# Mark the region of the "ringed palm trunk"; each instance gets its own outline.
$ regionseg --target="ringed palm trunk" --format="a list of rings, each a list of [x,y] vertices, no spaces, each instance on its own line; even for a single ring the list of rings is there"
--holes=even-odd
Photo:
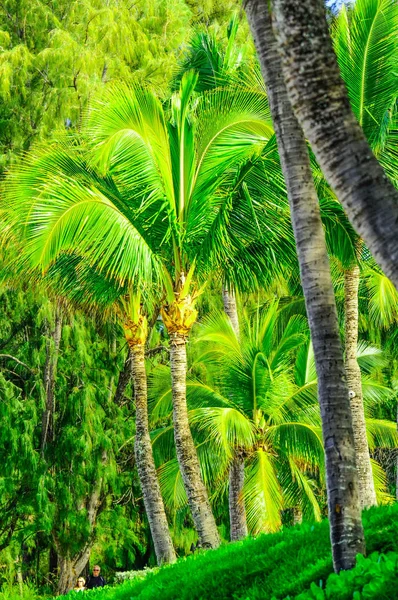
[[[283,61],[284,76],[290,100],[296,115],[313,149],[324,174],[344,207],[353,226],[360,235],[387,276],[398,286],[398,193],[384,173],[382,168],[374,156],[351,109],[346,89],[342,80],[329,33],[324,0],[308,0],[301,2],[294,0],[272,0],[278,45]],[[359,122],[363,116],[359,113]]]
[[[356,265],[344,272],[345,307],[345,362],[347,381],[350,393],[350,400],[352,416],[357,467],[360,493],[359,497],[362,508],[367,508],[377,504],[376,496],[367,438],[362,391],[361,373],[357,358],[358,330],[358,295],[360,276],[359,266]]]
[[[248,533],[247,527],[246,514],[243,493],[245,471],[244,470],[244,459],[237,452],[231,462],[229,473],[229,506],[230,528],[230,535],[231,541],[237,541],[246,537]]]
[[[177,457],[192,516],[202,547],[217,548],[221,542],[214,516],[210,504],[206,487],[201,474],[200,465],[189,424],[186,394],[187,359],[186,346],[188,334],[197,314],[193,307],[189,296],[182,301],[177,295],[176,301],[162,310],[162,318],[168,330],[170,341],[170,359],[172,386],[174,435]]]
[[[318,379],[318,396],[320,405],[326,464],[326,475],[334,568],[338,571],[351,568],[358,553],[363,553],[365,549],[360,507],[351,412],[345,375],[343,353],[339,333],[335,301],[318,200],[314,186],[306,143],[301,129],[289,103],[276,42],[266,0],[248,0],[245,6],[251,30],[253,34],[268,95],[284,177],[286,182],[300,268],[301,277],[314,352]]]
[[[144,505],[148,519],[158,564],[162,564],[175,562],[176,557],[169,530],[163,501],[154,461],[148,423],[147,380],[145,363],[146,319],[141,316],[138,324],[128,322],[125,326],[125,332],[129,347],[129,358],[131,360],[136,416],[135,457],[138,473],[143,494]]]
[[[231,463],[229,473],[229,507],[230,529],[230,535],[231,541],[237,541],[246,537],[248,533],[243,493],[244,481],[244,458],[236,452]],[[223,299],[224,311],[230,319],[233,328],[238,338],[240,338],[240,332],[236,298],[234,292],[225,287],[223,289]]]

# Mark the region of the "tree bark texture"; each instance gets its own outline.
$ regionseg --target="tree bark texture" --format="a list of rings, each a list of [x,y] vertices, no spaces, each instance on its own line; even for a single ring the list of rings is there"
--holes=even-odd
[[[244,459],[238,455],[235,455],[230,465],[229,478],[229,506],[230,528],[230,535],[231,541],[237,541],[246,537],[248,533],[243,493],[244,479]]]
[[[147,379],[145,367],[145,349],[144,344],[135,344],[130,347],[130,352],[134,385],[134,394],[136,413],[135,456],[138,473],[143,494],[144,503],[154,544],[158,565],[175,562],[176,557],[168,526],[167,520],[154,461],[148,423],[147,388]]]
[[[187,367],[186,344],[185,336],[175,333],[171,339],[170,355],[172,383],[174,436],[177,456],[184,485],[193,519],[202,547],[217,548],[220,544],[220,538],[210,504],[206,488],[202,478],[199,461],[189,425],[186,395],[186,379]]]
[[[237,541],[246,537],[248,533],[243,493],[244,479],[244,458],[240,456],[236,453],[230,466],[229,475],[229,507],[230,529],[230,535],[231,541]],[[240,330],[236,298],[234,292],[223,286],[223,304],[225,313],[229,318],[238,340],[240,337]]]
[[[338,326],[337,315],[323,228],[321,222],[319,205],[313,181],[306,143],[301,129],[290,105],[282,73],[282,68],[266,0],[248,0],[245,5],[250,27],[254,38],[267,91],[283,171],[286,183],[300,267],[300,271],[315,358],[318,381],[318,397],[320,405],[325,452],[328,504],[334,565],[336,572],[354,566],[356,555],[365,550],[360,508],[351,412],[344,368],[344,361]]]
[[[302,524],[303,520],[303,513],[300,507],[294,507],[293,510],[293,525],[297,525]]]
[[[128,385],[132,378],[132,359],[131,350],[129,349],[127,357],[125,361],[123,369],[120,373],[114,397],[115,404],[119,405],[123,405],[124,401],[124,394]]]
[[[238,314],[236,298],[235,294],[232,290],[228,290],[225,286],[223,289],[223,301],[224,311],[229,318],[231,322],[234,331],[238,339],[240,338],[240,330]]]
[[[377,504],[375,489],[368,445],[362,392],[361,373],[357,358],[358,330],[358,295],[360,275],[360,268],[356,265],[346,270],[344,276],[345,302],[345,363],[348,387],[349,387],[351,410],[352,414],[357,468],[359,483],[359,495],[361,508],[367,508]]]
[[[55,396],[55,380],[59,349],[62,331],[62,315],[60,306],[57,305],[55,311],[55,317],[54,330],[50,333],[46,343],[46,361],[44,371],[44,383],[46,402],[42,417],[41,448],[42,455],[44,454],[45,448],[48,441],[53,441],[54,433]]]
[[[275,31],[283,61],[284,76],[290,100],[296,115],[313,149],[324,174],[344,207],[353,226],[364,240],[378,263],[389,278],[398,286],[398,194],[374,156],[351,109],[346,89],[341,77],[329,32],[324,0],[272,0]]]

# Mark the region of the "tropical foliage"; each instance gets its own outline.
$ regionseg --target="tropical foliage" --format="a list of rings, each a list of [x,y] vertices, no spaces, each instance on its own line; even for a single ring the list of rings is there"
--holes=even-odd
[[[0,5],[0,240],[0,465],[0,584],[11,598],[17,580],[19,593],[33,598],[33,583],[45,593],[67,590],[88,562],[101,562],[105,576],[161,563],[148,497],[148,487],[164,509],[164,535],[170,539],[170,562],[201,547],[232,540],[231,491],[236,483],[244,524],[250,535],[274,533],[217,551],[220,559],[201,555],[177,565],[122,585],[120,596],[150,598],[159,587],[167,597],[214,597],[213,580],[225,593],[274,597],[332,597],[341,588],[363,593],[355,574],[329,579],[325,592],[315,586],[330,573],[324,455],[314,361],[284,183],[266,94],[247,25],[233,2],[184,0],[51,2],[6,1]],[[311,166],[330,258],[341,336],[347,342],[345,278],[359,265],[357,362],[360,368],[367,437],[378,504],[392,504],[397,491],[397,435],[396,430],[398,293],[355,233],[310,150]],[[398,185],[397,56],[398,6],[389,0],[358,0],[330,14],[331,34],[353,110],[387,176]],[[395,505],[364,514],[368,551],[396,552]],[[384,577],[395,566],[396,555],[379,559],[357,564],[363,582],[373,574],[393,587],[396,579]],[[222,311],[222,291],[238,301],[234,322]],[[234,480],[233,465],[241,468],[241,481]],[[142,465],[154,464],[151,481]],[[236,578],[244,564],[249,578]],[[72,580],[57,581],[67,570]],[[303,521],[300,531],[288,528]]]

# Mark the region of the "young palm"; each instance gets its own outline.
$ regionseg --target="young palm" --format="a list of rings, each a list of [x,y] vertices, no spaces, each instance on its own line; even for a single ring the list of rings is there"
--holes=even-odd
[[[278,239],[277,222],[269,245],[265,236],[259,241],[258,223],[267,232],[266,221],[273,216],[260,211],[254,228],[252,215],[256,208],[247,198],[235,197],[234,192],[242,165],[263,152],[272,136],[265,94],[243,90],[224,90],[197,97],[193,93],[197,76],[188,72],[182,79],[180,89],[165,106],[148,90],[138,86],[132,89],[126,87],[110,88],[102,100],[93,105],[86,131],[87,145],[57,144],[32,154],[22,168],[9,179],[10,217],[15,230],[22,224],[26,254],[32,263],[46,269],[61,252],[76,251],[98,270],[136,289],[152,281],[163,301],[162,315],[170,337],[176,450],[192,514],[201,542],[214,547],[219,544],[219,536],[203,482],[187,416],[185,381],[186,373],[186,341],[196,317],[194,301],[201,280],[239,254],[242,267],[238,272],[241,278],[252,277],[249,266],[255,263],[265,271]]]
[[[199,333],[198,339],[207,342],[202,357],[197,360],[206,366],[209,377],[205,384],[195,381],[188,383],[188,395],[191,408],[190,417],[193,429],[204,433],[212,454],[221,453],[220,464],[231,463],[238,453],[247,467],[240,499],[245,498],[249,527],[252,532],[275,530],[281,523],[280,508],[296,508],[319,519],[319,506],[313,488],[316,479],[323,478],[323,451],[314,357],[305,318],[298,315],[286,317],[283,312],[278,314],[278,304],[274,302],[261,314],[246,322],[241,341],[236,335],[230,323],[223,315],[209,320]],[[379,382],[372,374],[385,366],[387,361],[379,350],[362,342],[358,351],[358,358],[363,374],[363,384],[367,418],[367,433],[371,449],[378,447],[395,447],[397,443],[395,423],[374,418],[375,408],[391,397],[393,391]],[[386,476],[379,464],[373,462],[374,477],[379,501],[391,500],[386,493]]]
[[[320,421],[306,415],[307,397],[306,387],[296,385],[294,378],[294,354],[307,341],[308,333],[305,317],[294,316],[282,327],[278,322],[278,305],[275,301],[262,313],[245,322],[240,341],[224,315],[208,320],[199,334],[199,340],[208,342],[202,359],[211,374],[214,392],[210,394],[206,386],[193,385],[191,393],[200,407],[191,411],[193,426],[206,432],[210,442],[232,462],[238,454],[244,462],[244,480],[240,496],[241,502],[245,501],[249,531],[253,533],[276,530],[281,526],[281,508],[299,508],[307,514],[320,518],[320,509],[312,488],[323,467],[323,451]]]

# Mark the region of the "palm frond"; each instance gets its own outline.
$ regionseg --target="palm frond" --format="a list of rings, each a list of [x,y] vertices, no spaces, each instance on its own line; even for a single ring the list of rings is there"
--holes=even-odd
[[[372,450],[376,447],[387,448],[398,448],[398,434],[395,422],[377,419],[366,418],[366,424],[368,439],[369,449]]]
[[[254,443],[254,429],[253,425],[247,417],[239,411],[231,407],[207,407],[190,410],[189,415],[190,422],[193,428],[204,432],[219,454],[224,454],[229,460],[232,456],[235,448],[249,449]]]
[[[281,525],[281,510],[283,506],[283,495],[277,475],[275,465],[275,459],[262,449],[260,447],[251,457],[246,468],[244,488],[243,492],[245,504],[248,527],[250,532],[254,535],[264,532],[273,532],[278,530]]]

